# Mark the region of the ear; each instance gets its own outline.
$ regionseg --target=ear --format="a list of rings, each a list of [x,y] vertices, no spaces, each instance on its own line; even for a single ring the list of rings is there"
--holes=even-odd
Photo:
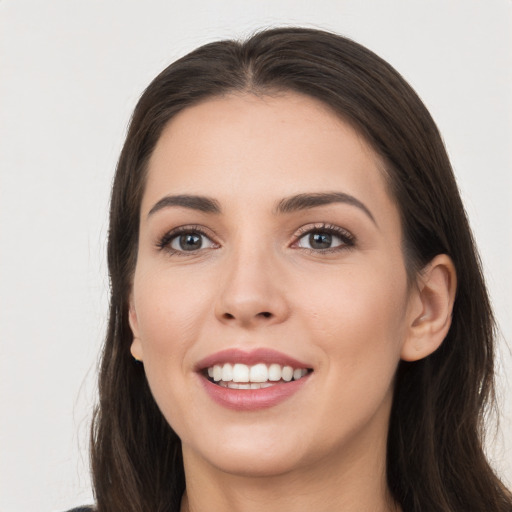
[[[414,361],[422,359],[433,353],[441,345],[449,330],[451,323],[453,306],[455,298],[457,280],[455,267],[450,257],[444,254],[436,256],[423,270],[418,277],[416,288],[411,291],[410,304],[410,309],[408,313],[408,332],[401,351],[401,359],[408,361]]]
[[[132,331],[133,337],[132,343],[130,349],[132,356],[138,361],[143,361],[143,350],[141,341],[139,335],[139,331],[138,320],[133,299],[133,295],[131,293],[129,301],[129,324]]]

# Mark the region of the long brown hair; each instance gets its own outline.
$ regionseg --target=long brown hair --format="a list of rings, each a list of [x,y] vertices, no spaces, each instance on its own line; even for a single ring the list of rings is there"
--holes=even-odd
[[[99,377],[99,401],[92,428],[92,471],[98,512],[159,512],[179,510],[185,483],[180,441],[161,414],[151,394],[142,367],[129,355],[132,336],[128,322],[128,301],[136,260],[140,208],[149,158],[166,123],[180,111],[204,99],[237,91],[265,94],[290,90],[318,99],[352,125],[384,160],[390,188],[401,215],[408,274],[412,277],[437,254],[448,253],[457,268],[458,286],[451,328],[440,349],[422,361],[399,364],[389,430],[387,460],[387,479],[390,492],[405,511],[512,511],[512,498],[486,461],[482,446],[483,416],[488,406],[493,403],[494,322],[477,254],[446,151],[434,122],[416,93],[390,65],[361,45],[332,33],[302,28],[280,28],[259,32],[245,42],[223,41],[205,45],[169,66],[149,85],[136,106],[117,168],[111,198],[108,262],[111,282],[110,318]]]

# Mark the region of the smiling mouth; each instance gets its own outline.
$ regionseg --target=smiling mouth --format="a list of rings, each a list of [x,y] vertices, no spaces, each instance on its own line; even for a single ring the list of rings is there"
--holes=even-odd
[[[217,364],[204,369],[203,374],[209,381],[221,387],[233,389],[261,389],[271,387],[276,385],[300,380],[314,370],[307,368],[294,368],[291,366],[274,363],[268,365],[263,363],[259,363],[254,365],[223,363],[225,364]]]

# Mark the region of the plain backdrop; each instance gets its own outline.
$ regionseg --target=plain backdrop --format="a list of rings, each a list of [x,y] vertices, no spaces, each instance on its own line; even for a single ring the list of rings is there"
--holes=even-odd
[[[440,127],[457,176],[481,254],[488,283],[502,333],[498,374],[502,414],[498,435],[491,430],[488,443],[490,457],[508,484],[512,485],[512,377],[512,357],[505,341],[511,346],[512,234],[512,0],[306,0],[193,0],[183,1],[87,0],[0,0],[0,499],[0,512],[57,511],[92,501],[88,468],[88,428],[94,402],[97,358],[105,329],[108,295],[105,253],[109,188],[131,111],[146,84],[167,64],[201,44],[220,38],[243,37],[258,28],[280,25],[303,25],[333,30],[361,42],[392,63],[420,94]]]

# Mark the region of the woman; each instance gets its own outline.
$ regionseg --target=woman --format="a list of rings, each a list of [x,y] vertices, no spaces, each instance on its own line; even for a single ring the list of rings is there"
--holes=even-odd
[[[100,402],[92,428],[92,469],[98,511],[308,510],[511,511],[512,499],[487,462],[482,449],[482,415],[493,399],[493,318],[472,237],[442,140],[432,119],[415,93],[386,62],[352,41],[322,31],[290,28],[262,31],[243,43],[225,41],[204,46],[169,66],[150,84],[136,107],[117,170],[112,193],[108,256],[112,287],[109,328],[100,371]]]

